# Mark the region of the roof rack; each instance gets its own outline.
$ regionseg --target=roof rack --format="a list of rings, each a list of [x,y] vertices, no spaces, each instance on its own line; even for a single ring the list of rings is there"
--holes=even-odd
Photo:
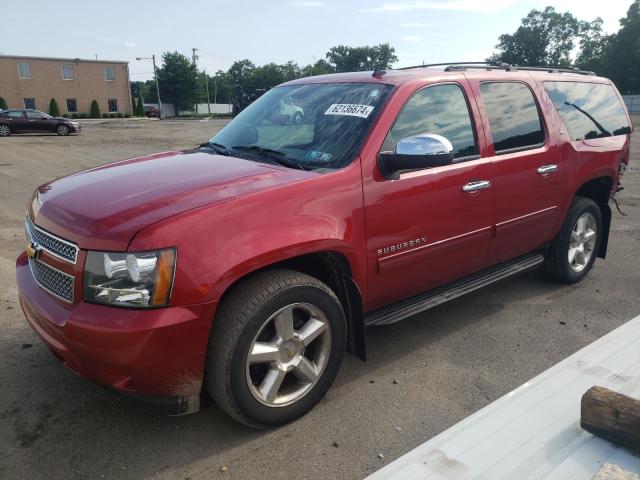
[[[502,70],[509,71],[516,71],[520,70],[527,71],[535,71],[553,73],[569,73],[593,76],[596,74],[592,71],[585,71],[573,66],[525,66],[511,65],[507,63],[497,62],[451,62],[427,64],[413,66],[401,68],[397,70],[405,70],[421,68],[436,67],[445,67],[444,71],[448,72],[453,71],[458,71],[470,69]]]

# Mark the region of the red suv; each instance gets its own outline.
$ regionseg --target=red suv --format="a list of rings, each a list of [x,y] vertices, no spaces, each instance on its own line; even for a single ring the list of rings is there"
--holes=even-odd
[[[245,424],[260,427],[288,422],[308,412],[325,394],[336,376],[345,350],[365,359],[365,327],[393,323],[493,282],[538,266],[553,280],[572,283],[584,279],[597,257],[605,258],[611,215],[608,198],[621,188],[619,179],[628,162],[631,124],[620,95],[609,80],[573,70],[482,65],[453,65],[446,67],[329,75],[292,81],[267,92],[202,147],[121,161],[63,178],[38,188],[28,207],[25,223],[29,246],[17,261],[17,281],[22,308],[30,325],[65,365],[86,377],[123,394],[172,407],[174,415],[197,411],[201,392],[208,391],[223,410]],[[300,123],[274,121],[284,98],[306,113]]]

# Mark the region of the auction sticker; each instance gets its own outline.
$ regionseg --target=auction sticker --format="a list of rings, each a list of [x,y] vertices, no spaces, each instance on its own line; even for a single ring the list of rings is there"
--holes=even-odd
[[[363,118],[367,118],[375,108],[373,106],[353,104],[333,104],[326,110],[325,115],[337,115],[354,116]]]

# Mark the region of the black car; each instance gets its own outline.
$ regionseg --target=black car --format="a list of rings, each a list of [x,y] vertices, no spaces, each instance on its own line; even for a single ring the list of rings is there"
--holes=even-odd
[[[79,133],[81,130],[79,123],[65,118],[53,117],[43,112],[31,109],[8,109],[6,110],[0,110],[0,137],[4,137],[16,133],[51,132],[63,136],[73,133]]]

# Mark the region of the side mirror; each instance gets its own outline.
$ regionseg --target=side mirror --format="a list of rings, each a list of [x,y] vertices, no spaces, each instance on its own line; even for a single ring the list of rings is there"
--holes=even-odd
[[[378,165],[381,172],[385,178],[392,179],[399,179],[399,171],[424,169],[439,166],[451,164],[454,156],[454,151],[453,146],[449,140],[442,136],[434,134],[427,133],[404,138],[398,141],[394,152],[381,152],[378,157]]]

